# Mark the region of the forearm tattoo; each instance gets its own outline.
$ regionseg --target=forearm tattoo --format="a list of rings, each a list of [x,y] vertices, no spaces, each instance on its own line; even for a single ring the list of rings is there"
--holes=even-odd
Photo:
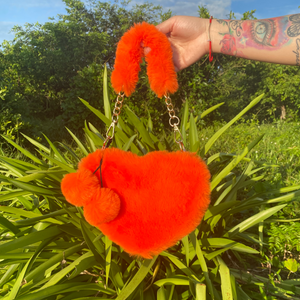
[[[297,14],[289,16],[289,20],[291,23],[287,31],[287,35],[290,37],[298,37],[296,36],[300,35],[300,14]]]
[[[296,65],[299,66],[300,66],[300,38],[297,38],[296,41],[296,51],[294,51],[292,52],[296,54]]]
[[[300,36],[300,14],[294,14],[294,15],[279,17],[270,19],[237,21],[238,20],[216,20],[222,25],[223,31],[218,33],[223,36],[220,42],[221,48],[221,53],[227,54],[235,56],[245,57],[242,51],[247,47],[251,47],[262,50],[273,51],[291,45],[291,43],[295,41],[294,38]],[[296,65],[300,64],[299,58],[300,52],[300,38],[297,38],[296,43],[296,50],[292,52],[296,53]]]

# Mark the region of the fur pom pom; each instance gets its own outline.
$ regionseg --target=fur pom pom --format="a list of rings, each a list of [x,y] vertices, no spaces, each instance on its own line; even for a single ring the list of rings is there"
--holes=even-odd
[[[151,89],[160,97],[166,94],[176,92],[178,88],[177,76],[175,70],[172,58],[172,49],[167,37],[161,32],[157,30],[155,26],[144,22],[140,24],[137,24],[124,34],[118,45],[116,55],[114,70],[111,77],[112,85],[116,93],[123,91],[127,97],[134,91],[138,80],[138,74],[140,70],[140,64],[144,55],[143,47],[142,46],[151,48],[151,51],[146,55],[147,69],[147,73],[149,80]]]

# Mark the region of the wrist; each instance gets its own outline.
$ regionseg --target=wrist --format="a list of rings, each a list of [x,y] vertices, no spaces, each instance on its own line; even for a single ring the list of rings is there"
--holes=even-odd
[[[212,23],[211,24],[209,33],[208,37],[210,36],[211,43],[212,47],[211,52],[214,53],[220,53],[220,34],[221,30],[220,29],[220,25],[217,20],[218,19],[212,19]]]

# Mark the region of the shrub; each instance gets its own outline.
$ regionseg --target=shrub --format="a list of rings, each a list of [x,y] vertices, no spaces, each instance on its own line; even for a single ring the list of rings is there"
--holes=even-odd
[[[293,296],[300,294],[300,288],[294,285],[294,280],[275,282],[266,275],[257,275],[261,268],[258,251],[265,243],[262,232],[265,220],[279,211],[300,194],[293,186],[280,197],[272,198],[273,192],[247,194],[255,182],[262,179],[256,175],[260,168],[248,156],[252,148],[261,140],[262,136],[257,137],[240,154],[219,153],[209,156],[208,151],[227,129],[262,98],[261,96],[251,102],[240,114],[218,131],[204,144],[200,140],[193,115],[188,115],[188,104],[186,104],[181,129],[185,144],[189,146],[190,151],[197,151],[206,161],[212,175],[211,188],[211,204],[202,221],[195,231],[181,240],[176,245],[150,260],[142,260],[131,257],[118,246],[114,244],[96,228],[88,224],[83,217],[82,209],[73,207],[66,202],[60,191],[60,183],[65,173],[74,172],[81,158],[103,145],[103,137],[92,124],[86,122],[84,130],[87,140],[81,141],[70,131],[76,147],[76,152],[63,143],[52,143],[49,139],[47,147],[26,136],[29,141],[35,146],[37,153],[32,153],[22,148],[9,138],[4,138],[26,157],[27,161],[0,156],[2,188],[1,193],[0,220],[0,296],[4,299],[30,300],[35,299],[109,299],[251,299],[286,299],[286,292]],[[123,113],[127,114],[127,123],[120,117],[113,145],[140,155],[157,150],[174,150],[176,146],[171,135],[164,133],[160,136],[155,136],[151,131],[151,120],[140,120],[130,109],[125,107]],[[104,97],[105,115],[82,100],[85,105],[109,127],[111,114],[109,102]],[[217,107],[215,107],[202,113],[202,117]]]

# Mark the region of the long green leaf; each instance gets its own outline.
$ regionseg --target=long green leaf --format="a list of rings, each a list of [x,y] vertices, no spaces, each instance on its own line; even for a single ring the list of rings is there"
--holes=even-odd
[[[24,191],[23,190],[21,191],[9,192],[1,195],[0,198],[0,203],[8,200],[12,200],[20,196],[30,195],[31,193],[32,192]]]
[[[108,285],[109,274],[110,272],[112,253],[111,255],[112,249],[112,242],[106,235],[105,237],[105,245],[106,261],[106,285]]]
[[[0,245],[0,253],[4,253],[12,251],[21,248],[25,248],[29,246],[30,245],[48,238],[53,237],[58,235],[62,232],[61,231],[58,227],[59,226],[55,226],[51,227],[41,231],[33,232],[27,235],[14,240]]]
[[[50,188],[46,188],[35,185],[22,182],[18,180],[14,180],[10,179],[9,182],[10,182],[15,186],[27,191],[31,192],[35,194],[48,195],[50,196],[57,195],[61,194],[61,191],[57,189]]]
[[[218,256],[217,258],[219,265],[219,269],[221,280],[222,299],[225,300],[233,300],[233,298],[231,284],[230,272],[229,269],[222,259]]]
[[[252,227],[271,216],[286,206],[288,204],[283,204],[265,210],[260,212],[253,216],[243,221],[228,231],[224,236],[232,237],[239,233],[240,233],[246,230],[251,227]]]
[[[25,274],[29,265],[30,261],[29,259],[28,261],[24,267],[23,268],[15,282],[15,283],[9,295],[9,300],[13,300],[16,299],[18,293],[21,287],[21,285],[25,276]]]
[[[17,149],[23,154],[29,158],[33,161],[40,165],[42,165],[45,163],[39,159],[27,150],[23,148],[10,139],[3,135],[1,135],[3,138]]]
[[[202,270],[205,277],[206,283],[208,287],[209,292],[212,299],[214,299],[214,295],[212,283],[209,276],[208,271],[207,265],[206,264],[205,259],[202,252],[198,242],[197,243],[197,238],[194,230],[190,235],[191,240],[200,264]]]
[[[133,292],[136,288],[142,281],[146,276],[151,268],[155,262],[157,258],[157,256],[156,256],[151,260],[143,260],[142,264],[139,270],[135,275],[132,280],[128,283],[128,285],[124,287],[116,299],[117,300],[124,300],[128,298]]]
[[[140,120],[127,106],[126,108],[126,113],[128,117],[128,118],[138,131],[139,132],[141,137],[145,143],[147,143],[152,149],[156,148],[154,146],[154,143],[149,133]]]
[[[8,220],[0,215],[0,225],[4,226],[6,228],[15,234],[19,233],[20,231],[17,227]]]
[[[83,153],[83,154],[87,156],[89,153],[88,151],[82,143],[75,135],[75,134],[72,133],[70,129],[66,128],[69,133],[72,137],[76,143],[77,145]]]
[[[63,278],[80,263],[84,260],[94,256],[92,252],[93,251],[88,251],[88,252],[82,255],[69,265],[62,270],[55,274],[41,289],[44,289],[48,287],[52,286],[56,284]]]
[[[205,116],[213,111],[224,104],[226,102],[221,102],[223,103],[220,103],[211,107],[203,112],[202,113],[200,117],[200,118],[204,118]]]
[[[215,188],[229,173],[232,169],[236,167],[239,162],[245,157],[256,144],[260,142],[263,137],[263,135],[261,135],[248,145],[243,151],[243,152],[230,162],[212,181],[211,184],[211,191],[215,189]]]
[[[47,270],[58,263],[59,263],[67,258],[71,255],[79,251],[85,247],[87,247],[86,246],[82,244],[78,244],[63,251],[57,254],[55,254],[49,259],[32,270],[25,278],[27,282],[31,281],[33,279],[37,279],[44,276],[46,270]]]
[[[18,269],[19,265],[20,264],[14,264],[10,266],[5,273],[0,279],[0,288],[7,282],[8,282],[10,278],[15,272]]]
[[[161,287],[164,285],[181,285],[188,286],[189,284],[189,278],[186,276],[181,275],[177,275],[175,276],[166,278],[158,280],[154,283],[156,286]]]
[[[50,146],[53,151],[59,160],[61,162],[65,164],[67,164],[66,160],[64,158],[60,152],[46,135],[44,135],[45,140],[46,139]],[[51,153],[47,152],[45,152],[49,154]]]
[[[104,108],[106,119],[107,117],[110,121],[112,118],[112,117],[110,105],[109,95],[108,90],[107,73],[107,68],[106,63],[104,67],[103,78],[103,94]]]
[[[195,288],[196,290],[196,300],[206,300],[206,285],[204,284],[196,284]]]
[[[206,154],[213,145],[222,134],[233,124],[242,116],[249,110],[253,107],[261,100],[264,95],[264,93],[256,98],[245,108],[234,118],[224,126],[211,137],[204,147],[200,155],[202,157]]]
[[[195,121],[193,116],[191,113],[190,118],[190,130],[189,134],[190,150],[192,152],[197,152],[199,149],[200,144],[199,141],[198,133]]]

